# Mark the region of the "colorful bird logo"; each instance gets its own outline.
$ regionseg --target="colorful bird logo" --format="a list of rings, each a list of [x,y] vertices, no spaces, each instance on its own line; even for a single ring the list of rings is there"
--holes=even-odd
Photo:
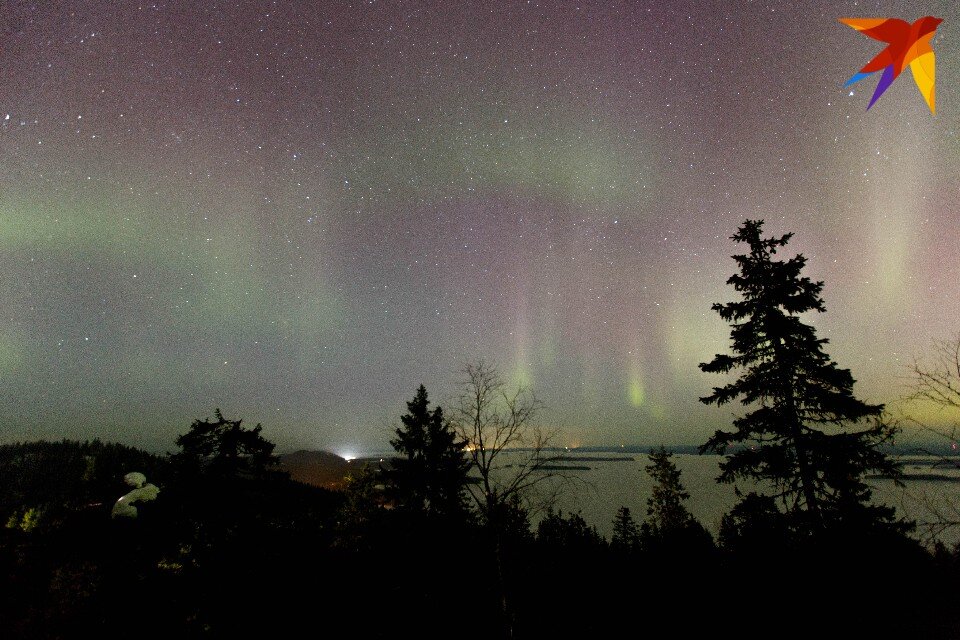
[[[932,113],[935,113],[935,55],[930,45],[930,41],[942,19],[928,16],[916,20],[912,25],[903,20],[882,18],[841,18],[841,22],[876,40],[887,43],[887,47],[862,68],[859,72],[849,79],[844,86],[849,86],[878,71],[883,73],[867,109],[872,106],[900,74],[909,65],[916,83]]]

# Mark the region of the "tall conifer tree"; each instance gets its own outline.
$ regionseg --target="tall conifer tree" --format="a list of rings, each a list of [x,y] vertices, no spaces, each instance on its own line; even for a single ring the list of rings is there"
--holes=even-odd
[[[439,516],[462,517],[468,511],[465,487],[469,465],[464,452],[466,443],[459,439],[438,405],[431,411],[426,388],[421,384],[413,401],[407,402],[408,413],[401,417],[402,426],[396,429],[396,438],[390,443],[400,455],[391,461],[391,469],[386,475],[398,508]]]
[[[724,374],[738,372],[740,376],[700,400],[704,403],[722,405],[737,399],[751,410],[733,421],[735,431],[718,430],[700,450],[727,454],[718,481],[753,480],[768,488],[801,531],[810,532],[845,524],[859,531],[875,528],[903,528],[893,520],[894,509],[869,503],[871,493],[863,478],[869,472],[896,476],[900,469],[879,447],[892,439],[896,429],[882,420],[883,405],[866,403],[853,396],[854,379],[848,369],[840,369],[823,349],[829,340],[817,337],[815,327],[802,321],[801,314],[826,311],[820,295],[824,285],[801,274],[807,261],[801,254],[785,260],[776,259],[777,251],[786,246],[793,234],[762,238],[763,220],[746,220],[732,239],[747,246],[749,253],[733,256],[740,270],[726,281],[742,296],[740,301],[713,305],[712,309],[731,325],[732,355],[720,354],[699,367],[706,372]]]

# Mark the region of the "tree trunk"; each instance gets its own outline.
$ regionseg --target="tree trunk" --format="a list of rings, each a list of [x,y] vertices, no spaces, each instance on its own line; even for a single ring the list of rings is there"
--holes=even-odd
[[[507,594],[504,572],[503,545],[502,524],[500,520],[500,511],[501,505],[492,497],[492,493],[487,493],[485,506],[486,512],[486,523],[493,538],[493,547],[496,576],[496,581],[495,585],[499,602],[501,621],[500,621],[503,638],[508,640],[513,638],[513,625],[512,614]]]
[[[800,477],[801,490],[806,502],[806,510],[814,526],[819,527],[822,521],[822,516],[815,488],[815,481],[808,454],[803,432],[803,428],[796,406],[794,364],[788,357],[783,348],[785,342],[783,338],[779,338],[776,342],[777,359],[787,364],[788,376],[786,382],[785,402],[787,410],[787,415],[797,457],[798,472]]]
[[[802,491],[807,504],[807,512],[811,517],[814,525],[820,526],[822,518],[818,499],[815,490],[815,484],[802,432],[799,422],[795,420],[793,429],[795,446],[797,453],[798,468],[800,476]]]
[[[499,592],[502,623],[503,637],[509,640],[513,638],[513,622],[507,595],[503,569],[502,547],[501,536],[499,532],[495,532],[496,539],[495,546],[495,559],[497,575],[497,587]]]
[[[806,502],[806,510],[814,526],[819,527],[822,521],[822,516],[818,499],[816,494],[814,472],[811,466],[803,432],[803,428],[797,412],[794,394],[793,381],[791,378],[789,389],[789,393],[787,405],[796,454],[802,492]]]

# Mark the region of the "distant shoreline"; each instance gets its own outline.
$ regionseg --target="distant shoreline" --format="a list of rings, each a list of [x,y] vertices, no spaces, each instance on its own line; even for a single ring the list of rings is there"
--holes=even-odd
[[[960,476],[931,473],[906,473],[897,479],[904,481],[928,481],[952,483],[960,483]],[[866,475],[865,479],[878,480],[895,480],[892,476],[881,474]]]
[[[583,454],[622,454],[616,458],[633,456],[634,462],[637,455],[645,456],[655,449],[659,449],[660,445],[595,445],[576,447],[552,447],[544,449],[544,453],[574,457]],[[893,456],[919,456],[932,460],[953,460],[960,469],[960,455],[948,445],[924,443],[901,444],[881,449],[886,453]],[[669,453],[677,455],[694,455],[708,456],[726,455],[711,452],[699,453],[699,445],[668,445],[664,447]],[[383,449],[360,453],[357,458],[386,458],[395,456],[395,451]],[[525,452],[531,449],[518,448],[506,450],[508,452]],[[743,447],[731,447],[727,453],[731,453]],[[589,458],[593,462],[599,458]]]

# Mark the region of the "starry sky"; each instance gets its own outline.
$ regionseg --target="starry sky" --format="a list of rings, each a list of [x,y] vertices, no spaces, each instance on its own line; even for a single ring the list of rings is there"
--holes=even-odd
[[[951,1],[844,2],[759,0],[556,2],[29,2],[6,0],[0,14],[0,440],[94,436],[164,450],[194,420],[214,411],[260,423],[279,449],[326,448],[342,453],[380,450],[420,382],[435,400],[451,399],[462,364],[481,358],[496,364],[509,382],[531,384],[546,405],[541,422],[563,429],[563,445],[698,443],[729,422],[735,409],[702,406],[696,399],[721,381],[696,366],[727,347],[728,329],[709,305],[734,296],[724,282],[734,269],[730,236],[744,218],[765,218],[769,233],[796,232],[791,247],[809,257],[808,274],[824,281],[827,313],[812,318],[838,364],[852,369],[862,399],[893,404],[904,395],[905,365],[960,327],[959,8]],[[932,117],[907,72],[866,112],[875,79],[845,90],[842,84],[884,46],[837,22],[839,17],[898,17],[911,21],[926,14],[944,18],[932,43],[937,56],[937,115]]]

